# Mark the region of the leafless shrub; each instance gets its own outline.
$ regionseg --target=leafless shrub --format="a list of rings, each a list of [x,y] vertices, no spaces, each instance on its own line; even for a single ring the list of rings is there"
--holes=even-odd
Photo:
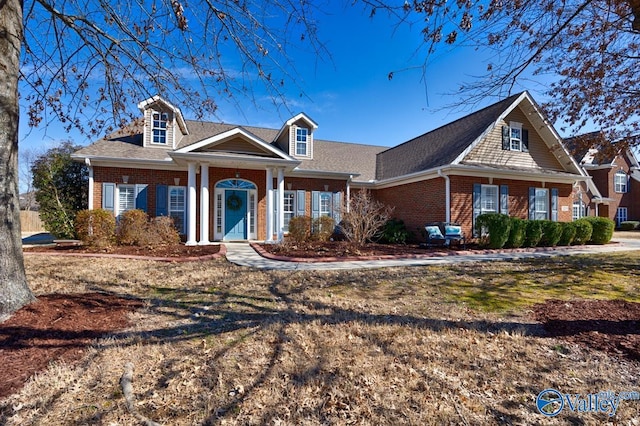
[[[393,211],[393,208],[373,199],[369,190],[364,189],[351,195],[349,210],[343,209],[343,216],[342,231],[347,240],[356,245],[363,245],[372,239],[380,229],[389,219]]]

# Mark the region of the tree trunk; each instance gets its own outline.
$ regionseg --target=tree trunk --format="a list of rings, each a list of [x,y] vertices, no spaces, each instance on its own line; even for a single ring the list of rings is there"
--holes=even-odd
[[[18,81],[21,43],[23,34],[23,23],[22,19],[23,5],[22,0],[0,0],[0,319],[12,313],[21,307],[33,301],[34,297],[27,284],[23,260],[19,208],[18,177],[18,122],[19,116],[18,93]]]

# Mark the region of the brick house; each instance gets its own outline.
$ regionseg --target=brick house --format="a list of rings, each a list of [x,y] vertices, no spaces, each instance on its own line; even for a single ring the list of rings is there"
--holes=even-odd
[[[138,104],[144,119],[76,152],[74,158],[87,164],[90,170],[89,207],[112,210],[116,216],[131,208],[142,208],[152,216],[167,215],[172,216],[188,244],[207,244],[212,241],[241,240],[280,240],[287,231],[289,219],[300,214],[315,217],[327,215],[339,221],[342,209],[347,208],[351,191],[368,188],[375,198],[394,207],[394,216],[405,221],[409,230],[414,232],[430,221],[459,222],[468,235],[472,232],[475,219],[480,213],[499,212],[519,217],[571,221],[576,189],[591,179],[566,149],[562,140],[527,92],[523,92],[392,148],[322,140],[315,137],[319,125],[302,112],[288,120],[278,129],[274,129],[185,120],[179,109],[157,96]]]
[[[622,222],[629,220],[640,220],[640,165],[632,150],[627,149],[619,153],[614,149],[602,149],[602,136],[599,131],[565,140],[565,144],[573,150],[575,159],[579,163],[592,179],[581,184],[574,203],[574,218],[582,216],[597,216],[606,217],[615,221],[618,226]]]

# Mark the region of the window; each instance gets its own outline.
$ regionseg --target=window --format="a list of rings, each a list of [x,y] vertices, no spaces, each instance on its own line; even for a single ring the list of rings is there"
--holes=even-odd
[[[623,171],[618,171],[614,176],[614,191],[617,193],[626,193],[627,191],[627,181],[628,183],[627,174]]]
[[[289,224],[290,220],[294,217],[295,213],[295,193],[292,191],[285,191],[284,196],[284,232],[288,232],[289,228]]]
[[[481,214],[488,213],[498,213],[498,185],[481,185]]]
[[[169,188],[169,215],[173,220],[176,228],[180,234],[184,234],[185,230],[185,219],[186,203],[185,201],[186,187],[179,187],[173,186]]]
[[[152,128],[153,138],[152,142],[156,144],[167,144],[167,131],[168,113],[161,113],[153,112],[153,123]]]
[[[135,192],[135,185],[118,185],[118,203],[117,216],[129,210],[135,209],[135,201],[136,197]]]
[[[296,128],[296,155],[303,156],[308,156],[308,129],[304,128]]]
[[[522,151],[522,125],[519,123],[510,123],[510,150],[515,151]]]
[[[616,213],[616,223],[619,227],[621,223],[627,221],[628,219],[628,212],[626,207],[618,207]]]
[[[572,216],[572,220],[574,221],[586,216],[587,216],[586,211],[586,204],[581,200],[577,201],[574,201],[573,205]]]
[[[529,150],[528,130],[522,127],[522,123],[514,122],[510,122],[508,126],[502,126],[502,150],[524,152],[528,152]]]
[[[320,216],[332,216],[332,193],[328,192],[321,192],[319,196],[320,201],[319,210]]]
[[[539,220],[544,220],[548,219],[549,215],[549,202],[548,189],[544,188],[535,188],[534,213],[534,219]]]

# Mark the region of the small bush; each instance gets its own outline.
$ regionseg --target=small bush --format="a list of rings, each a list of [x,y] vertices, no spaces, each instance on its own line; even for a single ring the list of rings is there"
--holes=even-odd
[[[289,226],[288,238],[293,241],[299,243],[304,242],[309,240],[311,235],[311,218],[308,216],[297,216],[290,219]]]
[[[577,245],[582,245],[587,243],[591,238],[593,228],[590,222],[586,218],[582,218],[573,222],[576,228],[576,233],[572,244]]]
[[[409,236],[409,233],[403,221],[399,219],[389,219],[385,224],[382,229],[380,234],[379,241],[386,244],[405,244]]]
[[[314,219],[312,223],[312,238],[317,241],[329,241],[333,232],[335,227],[335,223],[334,219],[328,216],[321,216]]]
[[[166,216],[159,216],[149,220],[145,228],[146,228],[141,240],[139,243],[144,246],[155,246],[179,244],[181,240],[178,230],[175,226],[173,218]]]
[[[477,229],[481,230],[481,244],[486,245],[490,248],[497,249],[502,248],[508,239],[510,231],[510,221],[509,216],[502,214],[494,213],[480,214],[476,219],[476,225]]]
[[[625,221],[620,223],[619,230],[624,231],[628,231],[640,229],[640,221]]]
[[[553,247],[557,245],[559,241],[562,236],[562,226],[560,222],[557,222],[548,220],[544,220],[542,223],[542,236],[540,241],[538,245],[544,247]]]
[[[576,233],[576,227],[575,222],[561,222],[562,233],[557,245],[563,246],[567,246],[571,245],[575,237]]]
[[[78,213],[75,220],[75,230],[78,236],[86,245],[94,247],[106,247],[112,245],[115,240],[115,218],[111,212],[103,209],[97,209],[93,210],[83,210]]]
[[[526,226],[527,221],[516,217],[510,217],[510,227],[509,236],[505,244],[506,247],[513,248],[520,248],[524,243],[525,238]]]
[[[595,244],[605,244],[609,242],[612,238],[615,226],[615,222],[607,218],[601,217],[588,217],[584,218],[591,223],[593,231],[590,239],[588,243]]]
[[[525,233],[525,237],[523,245],[525,247],[537,247],[542,237],[543,231],[543,221],[539,220],[527,220],[526,223]]]
[[[145,246],[144,241],[148,237],[144,235],[147,231],[148,233],[147,226],[149,219],[147,215],[144,211],[137,209],[124,211],[118,218],[116,230],[116,240],[119,245],[140,246]]]

